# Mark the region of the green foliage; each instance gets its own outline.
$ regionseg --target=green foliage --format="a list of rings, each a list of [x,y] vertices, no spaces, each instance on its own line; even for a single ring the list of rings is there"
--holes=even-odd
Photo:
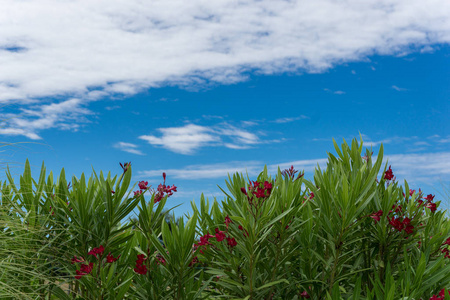
[[[350,143],[334,144],[337,155],[329,153],[326,169],[317,167],[312,182],[293,172],[279,170],[273,178],[265,168],[255,181],[238,173],[227,176],[224,201],[210,200],[201,195],[198,206],[192,201],[193,215],[175,220],[166,209],[167,197],[158,198],[154,192],[147,202],[142,194],[132,194],[130,165],[119,177],[95,173],[88,179],[83,175],[71,178],[72,188],[68,183],[63,169],[55,181],[52,172],[47,176],[44,164],[37,181],[33,180],[28,160],[17,185],[8,169],[7,179],[1,186],[0,225],[0,299],[198,299],[332,299],[427,299],[450,287],[450,256],[447,249],[450,245],[450,223],[445,212],[438,209],[440,202],[410,190],[407,182],[402,186],[389,175],[390,166],[382,164],[383,146],[374,161],[368,149],[362,158],[363,145],[354,140]],[[136,219],[126,219],[137,213]],[[151,190],[139,187],[145,193]]]

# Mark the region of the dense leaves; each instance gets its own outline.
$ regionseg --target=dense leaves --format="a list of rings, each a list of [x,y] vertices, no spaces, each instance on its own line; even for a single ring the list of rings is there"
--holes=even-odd
[[[368,149],[363,156],[363,144],[353,140],[350,145],[345,142],[340,146],[334,141],[336,155],[329,153],[326,169],[317,168],[311,181],[292,166],[271,176],[266,169],[255,179],[235,173],[228,176],[224,200],[208,199],[201,195],[198,204],[192,201],[192,214],[176,220],[165,207],[169,197],[177,192],[177,186],[166,184],[166,173],[156,189],[152,189],[148,181],[140,181],[135,192],[131,186],[131,163],[120,164],[122,171],[120,177],[94,173],[88,180],[82,175],[67,182],[63,169],[55,182],[52,172],[47,176],[43,165],[38,181],[32,179],[28,161],[17,186],[8,170],[7,181],[2,184],[0,231],[0,298],[5,299],[73,299],[203,299],[449,299],[450,275],[450,221],[433,195],[410,189],[406,181],[402,187],[395,177],[395,166],[383,164],[383,146],[376,157]]]

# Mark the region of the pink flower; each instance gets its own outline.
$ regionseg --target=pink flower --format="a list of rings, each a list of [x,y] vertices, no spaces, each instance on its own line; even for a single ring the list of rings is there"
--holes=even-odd
[[[148,187],[148,182],[146,181],[140,181],[138,184],[140,189],[143,190],[147,189]]]
[[[79,279],[83,276],[91,273],[93,268],[93,264],[92,262],[88,264],[90,265],[84,264],[83,263],[80,267],[80,270],[76,270],[76,274],[78,274],[74,277],[77,279]]]
[[[157,264],[161,263],[163,265],[167,264],[166,263],[165,259],[164,259],[159,253],[156,257],[158,261]]]
[[[429,203],[425,206],[431,210],[431,212],[435,212],[437,209],[436,204],[434,203]]]
[[[235,247],[237,244],[237,240],[236,242],[235,238],[227,238],[227,240],[228,246],[233,247]]]
[[[194,257],[193,258],[191,262],[190,261],[189,267],[191,267],[195,264],[199,263],[198,257],[196,256]]]
[[[225,233],[223,231],[219,231],[219,230],[217,227],[215,230],[216,234],[215,236],[218,242],[219,242],[223,241],[226,237]]]
[[[393,216],[391,220],[389,220],[389,224],[393,227],[400,232],[401,231],[403,230],[404,226],[404,224],[397,218],[396,220]]]
[[[92,255],[96,257],[97,259],[97,254],[100,254],[100,258],[102,256],[104,251],[104,247],[102,245],[98,246],[100,247],[94,248],[90,251],[89,250],[88,255]]]
[[[373,213],[369,216],[374,220],[375,220],[375,224],[380,221],[380,217],[383,215],[383,211],[381,210],[377,211],[379,212]]]
[[[433,201],[435,196],[431,194],[429,194],[429,196],[428,194],[426,198],[423,198],[429,202],[432,202]]]
[[[109,253],[106,258],[107,262],[108,263],[112,263],[118,260],[120,256],[120,254],[118,257],[114,258],[111,254],[112,253]]]
[[[82,262],[83,262],[85,261],[83,257],[76,258],[78,257],[74,256],[71,260],[71,264]]]
[[[310,297],[310,295],[306,292],[308,291],[304,291],[299,295],[303,298],[309,299]]]
[[[137,254],[136,266],[134,269],[135,272],[142,275],[145,275],[147,272],[148,271],[146,265],[143,265],[144,261],[146,260],[145,256],[143,254],[139,254],[138,256]]]
[[[230,223],[232,223],[232,221],[229,217],[228,214],[225,218],[226,229],[227,228],[228,229]]]
[[[384,179],[389,180],[393,179],[394,177],[393,172],[391,168],[391,167],[390,165],[387,171],[386,171],[384,175]]]
[[[134,196],[138,196],[142,194],[142,191],[140,190],[136,190],[138,191],[134,191]]]

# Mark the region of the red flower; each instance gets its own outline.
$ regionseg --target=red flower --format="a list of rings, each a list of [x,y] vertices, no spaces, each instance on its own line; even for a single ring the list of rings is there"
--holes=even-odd
[[[216,234],[215,236],[218,242],[219,242],[223,241],[226,237],[225,233],[223,231],[219,231],[219,230],[217,227],[215,230]]]
[[[138,191],[134,191],[134,196],[138,196],[142,194],[142,191],[140,190],[136,190]]]
[[[75,255],[71,260],[71,264],[82,262],[83,262],[85,261],[83,257],[77,258]]]
[[[393,172],[391,168],[391,167],[390,165],[387,171],[386,171],[384,175],[384,179],[389,180],[393,179],[394,177]]]
[[[102,256],[104,251],[104,247],[101,245],[97,248],[93,248],[90,252],[89,250],[88,255],[92,255],[96,257],[97,259],[97,254],[100,254],[100,258]]]
[[[268,194],[270,194],[273,187],[271,182],[270,184],[268,181],[265,181],[264,183],[264,187],[268,192]]]
[[[144,254],[141,254],[137,255],[136,265],[137,264],[143,264],[143,263],[146,259]]]
[[[109,253],[106,258],[107,262],[108,263],[112,263],[118,260],[120,256],[120,254],[118,257],[114,258],[111,254],[112,253]]]
[[[431,212],[435,212],[437,209],[436,204],[434,203],[429,203],[425,206],[431,210]]]
[[[145,275],[147,272],[148,271],[146,265],[143,265],[144,261],[146,260],[145,256],[143,254],[139,254],[138,256],[137,254],[136,266],[134,269],[135,272],[142,275]]]
[[[146,274],[148,271],[146,265],[137,265],[134,269],[135,272],[142,275],[146,275]]]
[[[450,236],[444,243],[444,245],[450,245]]]
[[[241,187],[241,192],[245,194],[246,195],[248,195],[246,190],[245,187]]]
[[[230,223],[232,223],[232,221],[229,217],[228,214],[225,218],[226,229],[227,228],[228,229]]]
[[[310,295],[306,292],[308,291],[304,291],[299,295],[303,298],[309,299],[310,297]]]
[[[371,218],[375,220],[375,223],[376,225],[379,220],[380,222],[380,217],[383,215],[383,211],[381,210],[379,210],[379,211],[370,215]]]
[[[92,262],[88,264],[90,265],[84,264],[83,263],[80,267],[80,270],[76,270],[76,274],[78,274],[74,277],[77,279],[79,279],[83,276],[88,274],[92,272],[93,267],[93,263]]]
[[[313,199],[315,196],[313,192],[311,192],[309,198],[309,199]]]
[[[140,189],[143,190],[147,189],[148,187],[148,183],[147,181],[143,182],[145,181],[140,181],[138,184]]]
[[[167,264],[166,263],[165,259],[164,259],[159,253],[156,257],[158,261],[157,264],[161,263],[163,265]]]
[[[428,194],[426,198],[423,198],[429,202],[432,202],[433,201],[435,196],[431,194],[429,194],[429,196]]]
[[[227,240],[228,246],[233,247],[235,247],[237,244],[236,240],[234,239],[236,238],[227,238]]]
[[[410,189],[409,191],[409,195],[412,196],[415,192],[415,190]]]
[[[189,267],[192,267],[194,264],[199,263],[198,257],[196,256],[194,257],[193,258],[191,262],[190,261]]]
[[[404,224],[397,218],[396,220],[393,216],[391,220],[389,220],[389,224],[393,227],[400,232],[401,231],[403,230]]]

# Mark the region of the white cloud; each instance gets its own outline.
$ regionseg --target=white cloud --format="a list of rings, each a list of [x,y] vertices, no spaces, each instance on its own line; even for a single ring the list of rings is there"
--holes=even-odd
[[[315,1],[247,0],[183,1],[98,0],[60,1],[54,0],[28,1],[3,0],[0,16],[0,102],[18,101],[24,105],[42,105],[42,100],[57,96],[74,98],[91,101],[118,94],[131,95],[148,88],[174,84],[194,86],[206,83],[232,83],[247,79],[249,71],[266,74],[285,72],[322,72],[337,64],[364,60],[373,55],[403,54],[412,51],[430,51],[435,45],[450,43],[450,2],[443,0],[388,0],[350,1],[319,0]],[[53,127],[43,124],[40,130]],[[11,129],[21,129],[29,133],[26,129],[11,126]]]
[[[385,160],[387,159],[398,179],[405,179],[409,182],[414,183],[420,182],[431,183],[444,179],[450,179],[450,152],[440,152],[438,153],[405,154],[390,155],[386,155]]]
[[[193,124],[189,124],[182,127],[160,128],[157,130],[162,133],[162,137],[158,137],[151,135],[143,135],[138,138],[144,140],[153,145],[161,146],[171,151],[182,154],[191,154],[200,147],[208,146],[214,143],[220,142],[220,138],[213,134],[214,131],[210,128]]]
[[[123,142],[119,142],[112,146],[115,148],[132,154],[141,155],[146,155],[141,151],[139,150],[137,145],[130,143]]]
[[[310,118],[304,115],[300,115],[302,116],[294,117],[288,118],[290,117],[280,118],[273,121],[271,122],[278,123],[287,123],[299,120],[305,119],[309,119]]]
[[[25,108],[20,108],[20,113],[12,113],[0,114],[3,129],[0,130],[0,134],[7,135],[19,135],[27,137],[31,139],[42,139],[36,132],[47,129],[56,128],[63,130],[69,130],[76,131],[81,127],[80,123],[85,123],[90,121],[85,118],[85,115],[94,114],[89,110],[84,107],[84,101],[77,98],[71,98],[71,99],[55,103],[41,105],[33,104]]]
[[[324,88],[324,92],[325,91],[329,93],[332,93],[338,95],[342,95],[346,93],[346,92],[339,90],[334,91],[328,88]]]
[[[401,88],[395,85],[392,85],[392,89],[393,89],[397,91],[407,91],[407,89],[405,88]]]
[[[157,128],[161,134],[160,138],[154,135],[145,135],[139,136],[139,139],[145,140],[150,144],[156,146],[160,146],[173,152],[187,155],[194,154],[196,150],[205,147],[224,146],[233,149],[247,149],[258,144],[277,143],[283,140],[261,140],[256,134],[234,126],[225,122],[212,126],[203,126],[192,124],[188,124],[181,127]]]

